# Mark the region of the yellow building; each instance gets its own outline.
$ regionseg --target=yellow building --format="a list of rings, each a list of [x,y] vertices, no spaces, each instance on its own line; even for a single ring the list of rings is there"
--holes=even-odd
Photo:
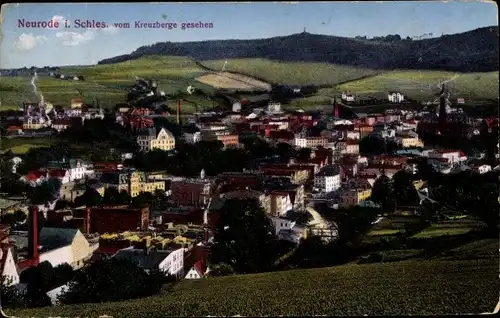
[[[371,194],[371,189],[365,189],[359,188],[361,189],[350,189],[343,191],[342,198],[342,206],[346,207],[359,204],[360,203],[370,198]]]
[[[145,173],[139,171],[135,171],[130,174],[129,182],[130,194],[132,198],[138,195],[142,192],[147,192],[152,193],[156,190],[160,190],[165,191],[165,182],[160,180],[148,179]]]
[[[45,127],[45,121],[43,118],[39,118],[29,117],[23,124],[23,129],[30,130],[37,130],[42,128]]]
[[[148,128],[140,133],[137,139],[141,151],[150,151],[156,149],[167,151],[175,149],[175,138],[172,133],[164,128],[161,128],[159,132],[154,128]]]
[[[424,146],[423,142],[417,137],[415,136],[405,136],[399,138],[399,142],[403,148],[407,148],[416,147],[423,148]]]
[[[82,108],[83,104],[83,103],[82,99],[72,99],[71,102],[71,107],[72,109],[77,108]]]
[[[84,194],[86,190],[86,185],[84,184],[76,184],[70,192],[70,197],[72,202],[73,201],[78,197]],[[93,188],[102,196],[104,196],[105,189],[104,185],[98,184],[100,185],[92,185]],[[61,194],[65,199],[67,198],[65,194]]]

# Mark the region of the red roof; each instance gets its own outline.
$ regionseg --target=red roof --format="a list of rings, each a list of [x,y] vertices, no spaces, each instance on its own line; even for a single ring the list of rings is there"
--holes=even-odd
[[[416,121],[412,119],[411,120],[407,120],[406,123],[408,124],[415,125],[416,123]]]
[[[193,267],[198,273],[200,277],[203,277],[206,269],[205,270],[204,262],[202,260],[198,260],[193,266]]]
[[[67,171],[68,170],[60,169],[52,169],[49,174],[51,177],[62,178],[66,175]]]
[[[46,176],[46,172],[45,171],[41,171],[35,170],[27,173],[24,177],[26,180],[31,181],[36,181],[40,179],[42,177]]]
[[[7,129],[7,131],[22,130],[22,127],[20,126],[9,126]]]

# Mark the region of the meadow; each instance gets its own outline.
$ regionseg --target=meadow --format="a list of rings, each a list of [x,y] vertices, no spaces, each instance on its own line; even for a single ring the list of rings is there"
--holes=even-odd
[[[324,63],[300,62],[282,62],[263,59],[258,59],[250,58],[248,59],[231,59],[227,61],[225,68],[226,71],[239,73],[254,77],[274,84],[317,85],[335,85],[343,82],[360,78],[364,76],[372,75],[378,72],[374,70]],[[226,60],[210,60],[208,61],[201,61],[201,64],[212,70],[217,71],[221,70]]]
[[[197,62],[187,57],[169,56],[149,56],[120,63],[77,67],[62,67],[61,73],[71,75],[81,75],[85,77],[85,82],[66,81],[40,76],[37,85],[47,101],[53,104],[69,105],[71,98],[83,97],[85,103],[92,103],[96,96],[103,107],[113,107],[116,103],[125,101],[126,89],[132,85],[138,77],[157,81],[159,90],[163,90],[168,94],[188,100],[183,113],[189,113],[215,106],[204,97],[194,96],[186,96],[186,88],[191,85],[205,94],[212,95],[219,88],[236,88],[249,89],[253,87],[269,88],[269,84],[279,84],[316,85],[322,87],[317,94],[295,100],[284,107],[313,107],[330,103],[330,98],[344,91],[350,91],[361,96],[373,95],[395,90],[402,92],[412,99],[419,101],[430,101],[439,91],[437,84],[450,79],[449,87],[454,97],[462,97],[471,101],[498,100],[498,72],[465,74],[440,71],[399,70],[387,71],[365,69],[325,63],[291,62],[281,62],[264,59],[232,59],[227,61],[223,79],[209,70],[219,73],[226,60],[216,60]],[[29,77],[0,77],[0,109],[4,110],[17,108],[24,100],[36,101],[40,97],[33,95]]]
[[[115,317],[205,316],[232,316],[236,315],[249,316],[258,316],[361,315],[425,315],[493,312],[498,300],[498,259],[485,259],[481,260],[448,261],[405,261],[396,263],[354,264],[332,267],[296,270],[195,280],[185,280],[177,284],[173,288],[158,295],[141,299],[110,303],[88,304],[8,311],[5,313],[19,317],[50,316],[98,316],[107,315]]]

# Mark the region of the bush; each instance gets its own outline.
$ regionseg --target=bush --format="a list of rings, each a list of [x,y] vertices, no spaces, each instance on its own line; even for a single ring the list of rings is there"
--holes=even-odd
[[[376,253],[372,253],[367,257],[359,261],[358,263],[362,264],[377,263],[383,263],[385,258],[385,257],[382,253],[374,252]]]
[[[234,274],[234,269],[228,264],[223,263],[219,263],[212,266],[210,271],[209,274],[211,276],[228,276]]]

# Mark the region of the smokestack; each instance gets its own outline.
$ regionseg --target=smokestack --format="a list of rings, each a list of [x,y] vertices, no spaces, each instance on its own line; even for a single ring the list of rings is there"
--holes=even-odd
[[[441,92],[439,110],[439,131],[443,134],[445,133],[446,129],[446,122],[447,120],[446,115],[447,117],[446,110],[446,103],[447,99],[445,89],[445,84],[442,84],[442,88]]]
[[[91,215],[91,211],[90,207],[86,207],[85,220],[85,230],[86,234],[90,234],[90,227]]]
[[[181,107],[182,99],[180,99],[179,101],[178,99],[177,106],[177,124],[180,125],[180,115]]]
[[[39,232],[38,213],[38,207],[34,206],[30,206],[29,211],[28,220],[29,224],[28,233],[28,258],[32,263],[32,265],[37,266],[39,259],[39,242],[38,244],[39,235],[38,230]]]
[[[336,98],[334,98],[333,103],[333,116],[336,118],[340,117],[339,116],[339,105],[337,103]]]

